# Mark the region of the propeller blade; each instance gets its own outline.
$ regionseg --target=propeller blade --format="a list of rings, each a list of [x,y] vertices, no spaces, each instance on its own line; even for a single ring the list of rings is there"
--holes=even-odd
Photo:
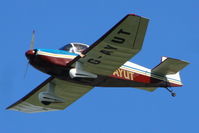
[[[30,44],[30,50],[34,49],[35,36],[35,30],[33,30],[32,34],[32,38]]]
[[[34,49],[35,35],[35,30],[33,30],[32,33],[32,38],[30,44],[30,50],[33,50]],[[28,63],[27,63],[24,75],[24,78],[26,78],[26,77],[30,63],[28,60]]]
[[[25,79],[27,74],[30,63],[28,62],[26,66],[26,67],[24,75],[24,79]]]

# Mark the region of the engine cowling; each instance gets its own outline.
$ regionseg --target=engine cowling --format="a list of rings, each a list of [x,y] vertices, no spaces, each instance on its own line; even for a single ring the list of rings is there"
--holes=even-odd
[[[48,92],[40,92],[38,96],[40,102],[45,105],[50,105],[52,103],[63,103],[66,101],[64,99],[59,97],[52,93]]]

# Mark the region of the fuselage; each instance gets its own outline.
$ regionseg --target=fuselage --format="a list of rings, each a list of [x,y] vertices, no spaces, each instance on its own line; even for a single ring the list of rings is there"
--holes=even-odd
[[[78,83],[83,84],[85,84],[93,86],[116,87],[172,87],[170,86],[175,87],[182,86],[181,82],[175,79],[169,78],[169,81],[165,76],[154,74],[156,73],[151,73],[151,70],[142,66],[136,64],[128,61],[109,76],[98,75],[98,77],[96,78],[71,78],[69,74],[69,70],[75,66],[70,65],[71,61],[79,54],[77,54],[62,50],[46,49],[33,49],[35,50],[30,50],[26,52],[26,55],[29,60],[30,64],[37,69],[43,72],[60,79]]]

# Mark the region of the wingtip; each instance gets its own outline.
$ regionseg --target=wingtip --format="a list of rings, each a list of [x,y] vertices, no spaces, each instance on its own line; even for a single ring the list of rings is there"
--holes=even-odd
[[[4,109],[6,110],[10,110],[10,108],[8,107],[6,108]]]
[[[10,110],[11,106],[9,106],[4,109],[6,110]]]
[[[141,16],[134,13],[127,14],[130,16],[134,16],[141,17]]]
[[[143,18],[149,20],[149,19],[140,15],[136,15],[138,14],[131,13],[131,14],[126,15],[129,16],[135,16]]]
[[[140,16],[133,13],[131,13],[127,15],[134,16]]]

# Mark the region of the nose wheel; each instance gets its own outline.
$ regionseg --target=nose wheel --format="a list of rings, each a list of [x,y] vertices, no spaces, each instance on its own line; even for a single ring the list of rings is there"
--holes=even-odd
[[[175,91],[174,93],[173,91],[174,90],[172,90],[167,87],[165,89],[170,92],[172,97],[175,97],[176,95]]]

